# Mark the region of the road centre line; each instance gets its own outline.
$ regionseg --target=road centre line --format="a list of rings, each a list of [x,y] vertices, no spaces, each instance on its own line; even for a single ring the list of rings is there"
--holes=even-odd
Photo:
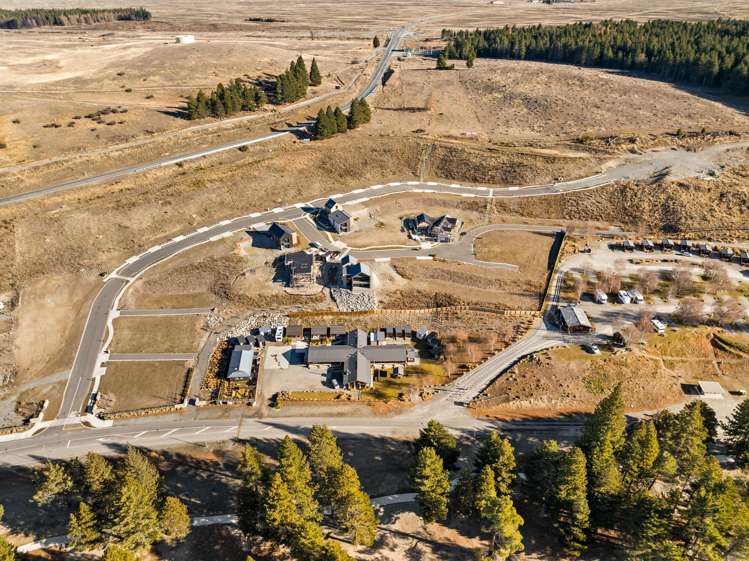
[[[194,433],[194,435],[197,435],[210,429],[212,427],[208,426],[201,429]]]
[[[229,224],[233,221],[232,220],[226,219],[227,220],[223,220],[218,223],[219,225],[224,226]]]
[[[145,430],[147,431],[143,431],[135,435],[133,438],[136,439],[146,434],[151,431]]]
[[[174,433],[175,432],[179,430],[178,428],[175,428],[170,430],[162,436],[165,438],[168,437]]]
[[[209,227],[207,226],[202,226],[196,230],[197,233],[201,233],[205,232],[209,230]]]
[[[221,432],[226,433],[231,432],[237,429],[239,427],[237,426],[233,426],[228,428]]]

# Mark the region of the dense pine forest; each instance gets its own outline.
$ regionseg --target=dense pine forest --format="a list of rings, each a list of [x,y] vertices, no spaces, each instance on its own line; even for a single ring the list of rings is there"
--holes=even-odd
[[[59,26],[81,24],[90,24],[118,20],[131,20],[146,21],[151,19],[151,13],[144,8],[104,9],[86,9],[77,8],[73,9],[32,9],[10,10],[0,9],[0,29],[18,29],[52,25]]]
[[[448,42],[446,53],[449,58],[467,59],[471,56],[559,62],[588,66],[622,69],[652,73],[665,80],[722,88],[728,92],[736,94],[749,94],[749,21],[719,20],[703,22],[690,22],[659,20],[640,23],[629,20],[618,21],[607,20],[594,23],[581,23],[559,26],[508,27],[470,31],[457,31],[443,30],[442,35]]]

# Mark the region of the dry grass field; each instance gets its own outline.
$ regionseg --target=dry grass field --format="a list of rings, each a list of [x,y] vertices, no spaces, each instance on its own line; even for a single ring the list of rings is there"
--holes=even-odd
[[[111,406],[106,409],[107,412],[114,412],[145,408],[173,405],[180,401],[187,373],[187,369],[184,363],[176,362],[115,362],[106,364],[106,373],[102,378],[99,393],[111,401]]]
[[[475,258],[483,261],[514,264],[520,267],[521,273],[529,277],[544,278],[549,268],[549,256],[556,237],[552,234],[543,234],[531,232],[502,231],[498,230],[487,233],[474,241]]]
[[[589,354],[576,346],[539,353],[523,360],[500,377],[486,391],[487,400],[479,406],[478,412],[503,417],[546,415],[592,410],[600,399],[617,383],[623,383],[627,409],[634,411],[658,409],[684,400],[681,384],[694,384],[701,380],[716,380],[728,391],[749,387],[749,354],[736,351],[728,352],[717,347],[712,337],[714,331],[707,328],[668,331],[665,336],[649,335],[644,346],[631,351],[613,354],[605,349],[599,357]],[[749,339],[740,335],[723,335],[746,346]]]
[[[201,328],[205,320],[204,316],[198,315],[186,315],[184,316],[127,317],[116,318],[113,323],[114,329],[114,336],[111,346],[111,353],[190,353],[197,352],[202,333]]]

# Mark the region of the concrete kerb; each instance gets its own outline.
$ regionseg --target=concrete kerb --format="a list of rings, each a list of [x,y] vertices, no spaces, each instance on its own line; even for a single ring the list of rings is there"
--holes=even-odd
[[[45,412],[49,404],[49,400],[45,400],[39,413],[29,421],[28,427],[24,430],[7,434],[0,435],[0,442],[9,442],[17,440],[20,440],[31,437],[42,429],[45,428],[43,418]]]

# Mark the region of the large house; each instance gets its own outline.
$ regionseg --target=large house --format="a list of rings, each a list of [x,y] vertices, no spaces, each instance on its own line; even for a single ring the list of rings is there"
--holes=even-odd
[[[274,222],[267,231],[268,236],[273,240],[279,249],[286,249],[294,246],[297,242],[297,237],[295,232],[283,224]]]
[[[372,345],[368,343],[367,332],[357,329],[346,334],[345,344],[321,345],[313,345],[308,348],[307,355],[307,365],[325,365],[341,368],[343,375],[343,385],[349,387],[372,387],[374,378],[374,370],[396,369],[404,369],[407,363],[415,361],[416,357],[416,350],[401,344]]]
[[[341,261],[342,266],[341,271],[341,276],[342,284],[347,288],[352,290],[356,288],[363,288],[368,289],[373,287],[374,283],[374,277],[368,265],[360,263],[356,258],[350,255],[346,255]]]
[[[333,230],[338,233],[345,233],[350,231],[351,227],[351,217],[347,212],[342,209],[341,205],[331,198],[327,200],[320,213],[321,217],[325,219]]]
[[[417,215],[418,216],[405,218],[403,222],[404,229],[410,233],[415,237],[427,240],[441,242],[450,242],[454,234],[458,230],[459,222],[457,218],[447,215],[443,215],[436,217],[432,217],[423,212]]]

